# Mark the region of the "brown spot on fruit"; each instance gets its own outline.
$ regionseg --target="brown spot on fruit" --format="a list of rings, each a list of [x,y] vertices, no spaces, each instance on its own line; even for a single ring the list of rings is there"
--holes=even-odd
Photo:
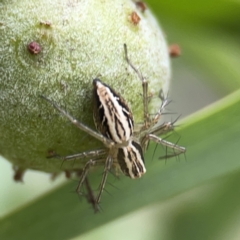
[[[140,10],[143,14],[147,8],[147,7],[146,3],[145,3],[141,1],[137,1],[136,4],[136,5]]]
[[[38,43],[34,41],[30,43],[29,43],[27,47],[30,53],[34,54],[35,55],[39,54],[40,53],[42,49],[39,43]]]
[[[181,54],[181,50],[179,45],[177,44],[173,44],[169,46],[169,53],[171,57],[179,57]]]
[[[131,20],[134,25],[137,25],[140,21],[141,19],[135,11],[133,11],[131,15]]]

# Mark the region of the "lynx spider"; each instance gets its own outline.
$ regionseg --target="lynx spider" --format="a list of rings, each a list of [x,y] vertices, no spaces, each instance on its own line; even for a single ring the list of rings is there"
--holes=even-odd
[[[165,122],[161,124],[159,122],[160,117],[161,117],[166,106],[170,101],[166,98],[164,98],[162,91],[160,95],[162,103],[160,108],[153,118],[150,116],[148,108],[149,99],[148,92],[148,83],[141,73],[132,63],[128,57],[127,46],[128,45],[124,44],[124,49],[126,61],[134,71],[135,71],[142,83],[143,93],[144,123],[137,132],[133,130],[134,124],[132,113],[125,100],[109,86],[97,79],[93,79],[94,93],[98,101],[102,100],[97,107],[95,105],[94,115],[95,125],[98,131],[97,132],[80,122],[50,99],[44,96],[40,96],[50,103],[61,113],[66,117],[77,127],[103,143],[106,147],[105,149],[101,149],[84,152],[59,158],[65,161],[69,161],[77,159],[89,158],[90,160],[84,165],[76,191],[80,195],[83,184],[86,184],[88,189],[89,195],[93,196],[87,179],[88,172],[92,166],[104,160],[106,156],[104,170],[97,197],[91,201],[94,207],[95,211],[99,211],[99,205],[101,197],[107,178],[108,173],[111,169],[113,164],[117,161],[123,173],[131,178],[139,178],[146,172],[143,155],[146,150],[150,140],[174,150],[173,155],[167,155],[166,158],[185,153],[186,149],[170,142],[157,136],[173,130],[175,121],[173,122]],[[112,107],[116,107],[115,112],[108,106],[108,102],[105,96],[101,96],[101,89],[103,89],[111,101]],[[112,114],[119,117],[118,122],[111,118]],[[100,113],[104,108],[104,113]]]

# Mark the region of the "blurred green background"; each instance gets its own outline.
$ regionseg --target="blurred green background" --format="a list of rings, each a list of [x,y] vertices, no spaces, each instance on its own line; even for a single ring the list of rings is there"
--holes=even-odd
[[[47,174],[32,172],[27,173],[23,184],[16,184],[11,180],[12,170],[10,164],[1,159],[0,164],[0,193],[1,197],[0,206],[0,239],[81,239],[85,240],[96,239],[129,239],[133,240],[156,239],[168,240],[233,239],[240,239],[239,225],[240,221],[240,190],[239,185],[240,175],[239,143],[240,118],[240,1],[192,1],[188,0],[176,1],[170,0],[166,1],[148,0],[147,4],[154,12],[165,32],[169,44],[176,43],[180,45],[182,52],[181,58],[172,59],[172,84],[170,96],[173,101],[167,110],[180,114],[182,119],[180,126],[172,136],[174,142],[180,138],[180,144],[187,147],[186,159],[180,156],[180,161],[173,159],[167,162],[161,161],[147,161],[147,173],[145,177],[136,181],[124,178],[108,180],[115,186],[107,185],[107,190],[110,194],[105,193],[102,200],[103,213],[94,215],[90,206],[71,192],[76,187],[76,182],[72,181],[63,184],[63,176],[51,183]],[[153,145],[145,159],[152,159]],[[162,149],[158,148],[155,157],[161,154]],[[100,181],[96,178],[95,182]]]

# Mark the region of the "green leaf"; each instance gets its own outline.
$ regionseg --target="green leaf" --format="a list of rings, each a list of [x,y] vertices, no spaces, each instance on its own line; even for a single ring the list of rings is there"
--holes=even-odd
[[[120,181],[115,181],[114,186],[120,190],[111,190],[109,185],[106,190],[111,191],[112,196],[105,193],[102,202],[103,213],[93,215],[93,211],[84,201],[80,202],[75,194],[69,194],[69,190],[73,188],[73,183],[68,183],[6,217],[0,223],[0,239],[68,239],[84,233],[109,222],[125,214],[139,209],[144,206],[153,204],[178,194],[215,178],[232,172],[240,168],[238,135],[240,126],[239,106],[240,102],[240,90],[217,103],[185,120],[183,128],[177,132],[182,136],[181,143],[188,147],[187,160],[178,162],[173,160],[166,162],[168,163],[147,161],[147,167],[148,171],[145,177],[137,181],[133,181],[127,178],[121,178]],[[149,153],[146,159],[151,158],[152,153]],[[157,156],[160,154],[158,150]],[[56,229],[53,231],[48,229]]]

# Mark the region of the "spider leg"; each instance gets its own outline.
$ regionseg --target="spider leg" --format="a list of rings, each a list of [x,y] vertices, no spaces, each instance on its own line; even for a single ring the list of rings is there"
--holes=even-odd
[[[149,135],[153,135],[157,137],[157,135],[160,135],[165,134],[173,130],[174,128],[173,123],[171,122],[167,122],[165,123],[156,125],[146,131],[145,131],[140,135],[142,135],[141,140],[141,145],[144,151],[145,152],[148,147],[149,143],[150,140]]]
[[[87,193],[86,197],[88,202],[91,204],[92,204],[93,208],[95,212],[95,213],[99,211],[100,209],[99,210],[99,205],[97,204],[96,199],[95,197],[89,181],[86,175],[85,180],[85,184],[87,192]]]
[[[171,155],[166,158],[174,156],[179,155],[186,152],[186,148],[170,142],[157,136],[152,134],[149,134],[145,137],[148,138],[144,141],[147,141],[151,140],[157,143],[167,147],[173,149],[175,153],[171,156]]]
[[[144,124],[145,128],[148,128],[150,125],[151,121],[149,113],[148,104],[149,103],[148,99],[148,84],[147,80],[143,77],[142,73],[133,65],[128,56],[127,47],[126,43],[125,45],[124,43],[124,47],[125,57],[127,62],[132,68],[136,73],[141,81],[142,81],[143,93],[143,98],[144,116]]]
[[[96,162],[97,161],[95,161],[91,159],[91,160],[88,161],[85,165],[82,171],[78,185],[76,189],[76,192],[80,195],[82,195],[81,190],[83,184],[85,180],[90,169]]]
[[[53,101],[46,97],[42,95],[39,96],[41,97],[50,103],[60,112],[68,118],[74,125],[80,129],[85,132],[102,142],[108,147],[110,147],[114,145],[114,142],[111,140],[93,130],[73,117],[67,112],[58,105]]]
[[[105,165],[104,171],[103,174],[102,180],[99,187],[100,189],[96,199],[96,204],[99,204],[100,202],[101,197],[104,187],[106,183],[108,173],[111,169],[111,168],[113,161],[113,157],[112,159],[111,155],[109,155],[106,160]]]
[[[99,149],[95,150],[89,151],[84,152],[71,155],[64,156],[56,155],[58,154],[48,157],[49,158],[55,158],[65,161],[70,161],[78,159],[91,158],[98,157],[106,154],[108,152],[104,149]]]
[[[151,134],[158,135],[162,135],[172,131],[174,130],[174,122],[165,122],[165,123],[158,125],[154,126],[151,130],[151,131],[148,132]]]
[[[80,178],[76,191],[80,197],[81,196],[84,194],[81,191],[83,184],[85,184],[87,192],[87,194],[85,195],[88,202],[92,204],[93,207],[95,212],[97,212],[100,210],[99,205],[99,203],[95,197],[92,189],[88,179],[87,176],[90,169],[93,165],[95,165],[98,160],[94,160],[90,159],[85,165],[85,166],[81,172],[80,177]]]
[[[95,212],[97,212],[100,210],[99,207],[100,198],[104,188],[106,181],[108,172],[111,168],[111,166],[112,162],[107,162],[113,158],[109,157],[108,157],[106,162],[103,176],[102,181],[100,185],[100,190],[98,195],[96,199],[94,195],[92,189],[88,180],[87,176],[91,167],[95,165],[99,162],[104,160],[102,158],[98,158],[96,157],[101,157],[107,154],[107,151],[104,149],[98,149],[100,150],[96,150],[85,152],[79,153],[62,157],[58,155],[54,156],[50,156],[52,157],[56,157],[64,161],[70,161],[78,159],[91,158],[89,157],[93,158],[91,159],[86,163],[79,176],[80,178],[76,191],[80,196],[84,194],[81,191],[82,188],[85,183],[85,185],[87,190],[87,194],[86,197],[89,203],[91,203],[93,207]]]
[[[162,103],[159,110],[153,118],[152,121],[155,125],[159,120],[162,115],[164,110],[165,110],[165,107],[172,101],[170,100],[166,97],[163,95],[163,91],[161,89],[159,96],[162,101]]]

